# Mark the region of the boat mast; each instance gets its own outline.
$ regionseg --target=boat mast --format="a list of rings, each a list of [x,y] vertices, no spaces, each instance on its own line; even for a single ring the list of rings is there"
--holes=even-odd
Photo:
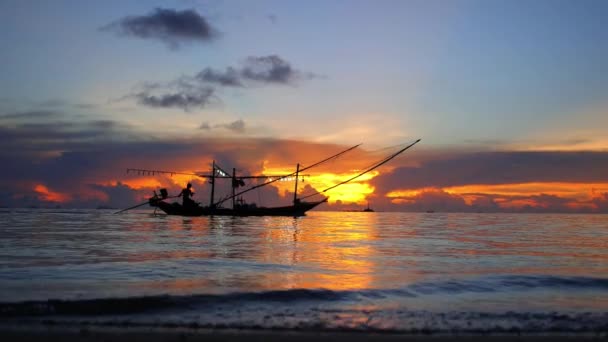
[[[235,193],[237,184],[236,181],[236,170],[237,169],[233,168],[232,177],[232,208],[235,209],[236,198]]]
[[[297,199],[298,181],[300,164],[298,162],[295,175],[295,182],[294,195],[293,204],[296,205],[298,200]]]
[[[239,196],[245,193],[261,187],[267,185],[294,175],[293,173],[287,175],[283,175],[272,179],[272,180],[262,183],[241,191],[235,194],[234,196]],[[328,161],[336,158],[356,148],[362,144],[358,144],[336,154],[304,168],[298,171],[304,171],[317,166]],[[215,205],[218,205],[232,198],[230,197],[221,200]],[[249,178],[256,178],[255,176]]]
[[[214,206],[214,200],[215,176],[216,170],[215,161],[213,160],[212,164],[211,183],[210,205],[211,208],[215,207]]]

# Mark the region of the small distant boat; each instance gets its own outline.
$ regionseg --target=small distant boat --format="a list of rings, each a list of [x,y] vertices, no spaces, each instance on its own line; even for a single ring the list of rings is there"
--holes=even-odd
[[[427,210],[426,213],[435,213],[435,211],[433,210]]]
[[[366,208],[361,211],[366,212],[375,212],[374,210],[370,208],[369,201],[368,202],[367,208]]]

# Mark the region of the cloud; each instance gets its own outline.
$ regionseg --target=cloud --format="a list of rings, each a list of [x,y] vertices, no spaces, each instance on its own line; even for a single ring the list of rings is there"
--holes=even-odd
[[[462,197],[450,194],[439,189],[434,189],[432,190],[424,191],[410,198],[404,203],[401,204],[402,209],[406,209],[412,211],[426,211],[431,210],[447,212],[448,211],[468,211],[468,206]]]
[[[429,209],[445,211],[562,212],[606,212],[600,196],[592,197],[592,187],[597,186],[601,188],[606,182],[605,174],[608,173],[608,153],[604,152],[487,152],[485,153],[462,153],[448,158],[437,154],[434,159],[426,159],[414,166],[400,167],[372,179],[370,183],[376,189],[375,194],[380,197],[387,210],[425,210],[421,203],[429,204]],[[433,202],[440,191],[446,199],[448,195],[453,199],[464,201],[465,205],[453,201]],[[390,193],[389,203],[382,197]]]
[[[198,82],[204,84],[213,84],[225,87],[245,87],[249,85],[264,84],[278,84],[283,85],[294,84],[299,81],[317,78],[318,76],[310,72],[304,72],[293,68],[289,62],[277,55],[269,55],[267,56],[250,56],[246,58],[240,67],[228,67],[224,70],[215,70],[209,67],[202,70],[193,77],[182,77],[179,82],[190,84]]]
[[[414,167],[401,167],[388,174],[384,174],[374,179],[373,184],[382,191],[389,191],[396,188],[409,189],[416,189],[430,187],[444,187],[473,184],[505,184],[539,182],[575,182],[588,183],[605,181],[608,173],[608,153],[604,152],[486,152],[484,153],[466,153],[451,157],[425,161],[421,165]]]
[[[219,129],[223,129],[231,131],[235,133],[244,133],[246,129],[246,125],[244,121],[241,119],[239,119],[232,122],[223,124],[217,124],[212,126],[207,122],[202,123],[199,129],[204,130]]]
[[[207,87],[194,90],[188,89],[178,89],[176,92],[157,95],[152,94],[148,91],[144,91],[133,95],[140,104],[150,107],[157,108],[179,108],[188,111],[194,108],[203,108],[212,103],[215,98],[215,88]]]
[[[385,198],[378,198],[373,205],[380,205],[384,210],[393,211],[409,211],[422,212],[431,210],[439,212],[525,212],[529,213],[582,212],[608,212],[607,208],[601,206],[601,198],[586,202],[579,202],[554,195],[544,194],[538,194],[526,196],[507,196],[491,194],[475,194],[473,200],[470,195],[455,194],[436,188],[428,188],[414,195],[394,198],[387,202]]]
[[[56,99],[49,99],[45,101],[38,102],[37,104],[41,107],[62,107],[68,105],[68,103],[67,101],[63,99],[59,99],[55,98]]]
[[[273,24],[277,24],[278,22],[278,17],[274,14],[270,14],[265,17]]]
[[[233,122],[223,125],[223,127],[231,131],[238,133],[244,133],[245,129],[245,122],[241,119],[240,119]]]
[[[132,180],[142,178],[124,173],[127,168],[166,169],[193,172],[207,172],[209,168],[207,161],[215,160],[226,168],[236,167],[239,174],[258,173],[265,169],[261,161],[272,161],[272,167],[287,165],[289,170],[298,162],[306,161],[315,162],[321,156],[336,153],[344,147],[334,145],[262,138],[223,138],[219,137],[192,139],[171,138],[159,139],[147,135],[119,122],[103,120],[88,120],[83,117],[73,118],[65,114],[57,113],[54,122],[31,122],[0,122],[0,166],[0,205],[12,207],[19,206],[53,206],[59,203],[62,207],[95,207],[102,205],[125,207],[141,202],[160,186],[169,188],[171,193],[178,191],[183,182],[190,179],[158,177],[158,182],[139,182],[140,186],[133,185]],[[285,199],[276,195],[277,189],[269,188],[249,194],[256,203],[258,194],[266,194],[265,199],[285,203]],[[240,131],[247,128],[243,119],[216,125],[220,129]],[[203,181],[196,189],[201,199],[206,199],[207,192]],[[217,196],[223,196],[231,190],[219,187]]]
[[[258,57],[251,56],[246,59],[241,74],[243,78],[248,80],[265,83],[290,84],[301,79],[310,79],[316,77],[313,73],[306,73],[293,69],[290,63],[286,61],[277,55],[270,55]]]
[[[228,67],[224,70],[216,70],[208,67],[192,76],[182,76],[166,83],[146,83],[137,90],[123,98],[136,98],[139,104],[154,108],[177,108],[188,111],[194,108],[203,108],[212,103],[219,102],[219,98],[215,87],[234,87],[245,88],[250,86],[275,84],[280,85],[292,85],[300,81],[318,77],[317,75],[295,69],[287,61],[276,55],[256,57],[249,56],[241,67]]]
[[[157,177],[152,181],[125,174],[126,168],[166,169],[187,172],[208,171],[210,161],[214,160],[227,169],[236,167],[238,174],[280,173],[293,170],[297,162],[305,166],[343,150],[345,146],[299,141],[262,138],[203,136],[196,139],[169,138],[156,139],[117,121],[88,119],[55,112],[50,116],[24,112],[1,115],[10,119],[0,120],[0,181],[0,205],[8,206],[51,205],[58,203],[66,207],[95,207],[100,204],[124,207],[142,202],[153,190],[161,186],[176,192],[189,179]],[[577,153],[573,152],[493,152],[489,153],[459,153],[447,158],[445,153],[434,153],[418,156],[411,154],[417,166],[400,167],[390,171],[382,170],[379,176],[361,183],[376,189],[366,195],[375,210],[496,212],[608,212],[608,188],[605,176],[608,172],[608,152]],[[312,176],[318,176],[331,182],[378,159],[377,153],[360,149],[311,171]],[[245,120],[240,119],[231,122],[203,123],[201,129],[243,132],[249,128]],[[287,203],[284,190],[292,191],[292,184],[283,184],[277,188],[268,188],[261,191],[273,202]],[[530,182],[564,182],[564,189],[549,186],[524,189],[513,184]],[[390,198],[385,194],[398,189],[423,189]],[[203,180],[197,186],[197,193],[203,200],[208,192]],[[466,187],[480,183],[504,185],[505,190],[497,191],[498,187]],[[218,197],[228,193],[230,187],[218,190]],[[259,203],[256,192],[251,192],[251,199]],[[339,205],[328,205],[324,209],[340,209]],[[306,180],[306,185],[318,184],[311,179]],[[592,190],[586,183],[598,183]],[[459,186],[465,190],[453,190]]]
[[[43,119],[54,118],[58,116],[58,113],[54,111],[44,110],[37,111],[31,111],[17,112],[5,114],[0,115],[0,120],[4,119],[8,119],[12,120],[13,119],[20,120],[39,119]]]
[[[157,8],[146,15],[125,17],[101,28],[102,31],[111,31],[121,36],[131,36],[143,39],[154,39],[159,40],[167,44],[170,49],[178,49],[183,43],[206,42],[214,39],[217,35],[216,30],[211,27],[206,18],[202,16],[193,9],[178,11],[180,10],[170,9]]]
[[[232,67],[228,67],[224,72],[220,71],[214,70],[210,68],[206,68],[199,72],[194,78],[199,81],[205,83],[210,83],[217,84],[221,86],[232,87],[242,87],[244,86],[241,80],[240,73],[239,71]]]

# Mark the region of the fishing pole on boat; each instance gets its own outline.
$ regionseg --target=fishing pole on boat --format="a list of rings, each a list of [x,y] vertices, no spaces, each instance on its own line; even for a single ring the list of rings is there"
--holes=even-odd
[[[132,173],[130,172],[136,173],[139,175],[151,175],[153,176],[157,174],[167,174],[172,176],[175,175],[184,175],[201,177],[205,177],[205,175],[203,175],[195,173],[189,173],[170,171],[156,170],[142,169],[132,168],[128,168],[127,170],[127,174]]]
[[[149,203],[149,201],[145,201],[147,202],[144,202],[140,204],[124,209],[114,213],[115,214],[119,214],[126,211],[137,208],[138,207],[145,205]]]
[[[328,161],[336,158],[358,147],[363,144],[360,143],[329,157],[326,158],[318,162],[304,168],[302,168],[297,171],[290,174],[278,177],[266,182],[257,185],[237,193],[220,201],[213,204],[213,206],[218,206],[226,201],[239,196],[250,191],[286,178],[291,177],[303,171],[310,169]]]
[[[390,155],[379,162],[368,168],[362,172],[353,177],[349,178],[349,179],[332,186],[321,191],[316,192],[312,194],[299,198],[304,199],[320,194],[324,193],[339,186],[343,185],[352,181],[364,175],[385,164],[416,144],[422,140],[418,138],[416,141],[402,149],[391,155]]]
[[[114,213],[115,214],[119,214],[123,212],[137,208],[150,203],[150,200],[156,198],[160,200],[161,198],[156,196],[156,193],[155,196],[145,202],[119,211]],[[163,198],[161,199],[176,198],[180,196],[178,196],[172,196]]]

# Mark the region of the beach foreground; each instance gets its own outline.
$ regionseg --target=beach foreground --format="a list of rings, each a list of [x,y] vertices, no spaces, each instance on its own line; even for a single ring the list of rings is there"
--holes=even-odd
[[[453,334],[442,334],[438,335],[426,334],[400,334],[378,333],[296,331],[280,330],[233,330],[229,329],[215,330],[205,329],[121,327],[111,327],[89,326],[84,327],[72,326],[15,326],[0,328],[0,338],[4,341],[126,341],[148,341],[152,342],[183,341],[239,341],[243,340],[252,341],[309,341],[314,340],[318,342],[329,341],[339,342],[344,341],[352,342],[375,341],[401,341],[414,342],[418,341],[431,342],[469,341],[474,342],[488,341],[492,342],[513,341],[547,342],[552,341],[608,341],[608,334],[604,333],[596,334],[532,334],[528,335],[506,334],[495,335],[491,334],[467,335]]]

